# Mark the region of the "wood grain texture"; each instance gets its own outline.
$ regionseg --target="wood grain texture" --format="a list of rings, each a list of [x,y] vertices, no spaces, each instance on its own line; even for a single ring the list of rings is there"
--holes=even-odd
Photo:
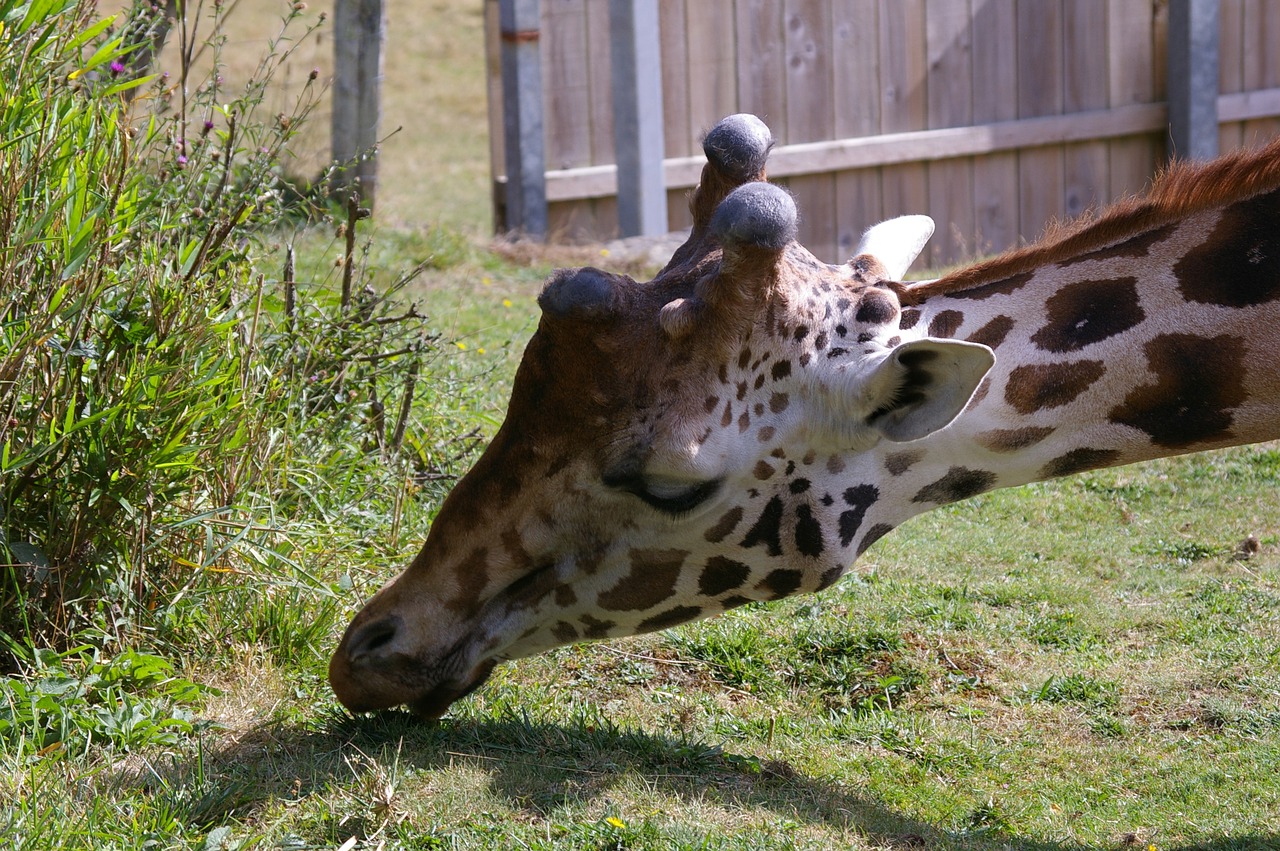
[[[926,0],[927,118],[930,129],[970,126],[973,122],[972,16],[969,0]],[[925,260],[932,266],[952,264],[967,256],[971,250],[971,235],[974,229],[973,190],[973,161],[967,158],[954,158],[927,164],[928,206],[926,212],[935,220],[936,232],[929,244]]]
[[[1016,0],[974,0],[972,8],[973,76],[973,120],[977,123],[1006,122],[1017,118],[1017,50]],[[1017,244],[1019,220],[1017,170],[1017,153],[1001,152],[974,157],[973,231],[969,236],[973,254],[989,253]]]
[[[1019,3],[1017,12],[1018,54],[1017,69],[1018,113],[1019,119],[1062,114],[1063,109],[1063,14],[1061,0],[1037,0]],[[1032,240],[1041,233],[1048,223],[1061,218],[1063,211],[1063,159],[1061,145],[1047,145],[1020,152],[1018,156],[1019,234],[1024,241]]]
[[[834,133],[836,138],[859,138],[880,133],[878,0],[832,0],[833,76],[832,88]],[[834,173],[835,193],[834,229],[835,251],[840,260],[848,259],[865,229],[883,218],[880,167],[873,165],[855,170],[844,170]]]
[[[1083,73],[1083,69],[1107,67],[1107,42],[1097,36],[1106,31],[1107,0],[1073,0],[1064,4],[1064,72],[1063,111],[1068,114],[1103,109],[1109,105],[1109,94],[1105,75],[1100,73]],[[1063,148],[1064,177],[1062,208],[1065,217],[1073,218],[1110,200],[1109,153],[1106,141],[1068,144]]]

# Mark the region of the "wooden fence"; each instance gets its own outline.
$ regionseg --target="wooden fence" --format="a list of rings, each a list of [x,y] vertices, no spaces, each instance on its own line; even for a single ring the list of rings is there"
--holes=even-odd
[[[928,259],[935,266],[1003,248],[1035,236],[1049,223],[1142,189],[1164,158],[1169,133],[1166,85],[1169,10],[1166,0],[658,0],[668,216],[672,229],[689,225],[686,197],[701,169],[700,136],[723,115],[749,111],[766,119],[777,141],[769,172],[796,195],[801,214],[801,241],[826,261],[845,259],[865,226],[896,214],[926,212],[939,224]],[[549,236],[556,240],[581,241],[614,237],[618,225],[610,68],[609,0],[541,0],[540,47]],[[1280,135],[1280,0],[1220,0],[1218,137],[1222,152]],[[502,230],[504,169],[498,0],[487,0],[496,224]]]

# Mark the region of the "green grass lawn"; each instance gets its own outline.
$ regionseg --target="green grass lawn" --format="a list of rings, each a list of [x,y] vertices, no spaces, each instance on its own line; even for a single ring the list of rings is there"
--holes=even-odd
[[[408,562],[423,537],[436,490],[399,523],[374,514],[336,523],[323,551],[305,554],[332,596],[288,591],[213,597],[172,651],[173,677],[196,685],[185,697],[139,687],[137,712],[174,708],[190,727],[164,740],[0,757],[0,820],[21,847],[170,847],[359,848],[1059,848],[1258,849],[1280,847],[1280,687],[1280,447],[1259,446],[1169,460],[994,493],[916,518],[875,546],[840,584],[820,595],[748,607],[712,621],[637,639],[570,648],[508,665],[439,724],[421,724],[399,711],[352,719],[338,708],[323,678],[328,654],[347,619],[375,588]],[[376,274],[432,259],[410,294],[438,324],[455,354],[445,375],[458,382],[461,417],[487,435],[500,419],[514,364],[537,318],[533,300],[548,263],[514,264],[470,241],[396,231],[380,234],[365,261]],[[326,233],[297,238],[319,271],[329,253]],[[1246,559],[1237,551],[1251,535],[1259,550]]]

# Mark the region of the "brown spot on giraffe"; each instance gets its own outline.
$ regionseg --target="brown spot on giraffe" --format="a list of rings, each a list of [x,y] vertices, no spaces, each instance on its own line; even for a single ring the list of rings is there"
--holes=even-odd
[[[1010,276],[1006,278],[977,286],[969,287],[954,293],[954,297],[972,300],[983,300],[996,296],[1014,294],[1028,283],[1035,276],[1033,272],[1028,271]]]
[[[1097,381],[1106,371],[1105,363],[1094,360],[1081,360],[1056,364],[1037,364],[1017,367],[1011,371],[1005,391],[1005,399],[1014,409],[1023,414],[1062,406],[1070,403]]]
[[[1046,301],[1048,322],[1030,338],[1041,349],[1056,353],[1062,353],[1078,351],[1135,327],[1144,320],[1146,315],[1139,301],[1136,277],[1125,277],[1112,280],[1085,280],[1074,282],[1062,288]]]
[[[967,341],[995,348],[1000,346],[1014,326],[1015,322],[1012,317],[1002,314],[994,317],[966,338]]]
[[[637,628],[639,634],[663,630],[699,618],[705,614],[702,607],[683,605],[674,607],[654,616],[641,621]]]
[[[1209,239],[1190,251],[1173,266],[1180,290],[1189,300],[1197,303],[1237,308],[1256,306],[1280,299],[1280,229],[1275,225],[1280,219],[1280,191],[1273,191],[1226,208]]]
[[[958,465],[950,468],[944,476],[919,490],[912,499],[912,502],[946,504],[962,500],[989,490],[997,482],[995,473],[984,470],[974,470]]]
[[[616,625],[615,621],[598,619],[588,613],[581,616],[579,620],[583,627],[582,632],[583,637],[589,639],[602,639],[608,637],[609,633]]]
[[[622,578],[614,587],[600,594],[597,602],[601,609],[612,611],[623,611],[648,609],[669,598],[673,593],[685,561],[689,554],[686,550],[632,550],[630,554],[631,572]]]
[[[1055,431],[1055,427],[1046,427],[1024,426],[1024,427],[1005,429],[995,429],[981,433],[975,438],[979,443],[994,452],[1005,453],[1016,452],[1035,445],[1045,439]]]
[[[946,338],[953,337],[964,321],[964,314],[956,310],[945,310],[940,312],[931,319],[928,328],[929,335],[933,337]]]
[[[722,556],[713,556],[707,560],[699,579],[699,592],[706,596],[715,597],[727,591],[740,587],[750,574],[750,567],[744,563]]]
[[[1083,262],[1124,258],[1140,258],[1148,256],[1152,247],[1169,238],[1177,226],[1173,224],[1168,224],[1120,241],[1113,245],[1101,248],[1059,261],[1057,265],[1064,268]]]
[[[801,503],[796,509],[795,543],[797,552],[807,557],[816,557],[822,554],[824,547],[821,523],[814,515],[813,510],[808,503]]]
[[[803,580],[803,575],[799,570],[783,569],[778,569],[771,572],[756,585],[756,590],[766,593],[768,599],[780,599],[790,595],[800,588]]]
[[[1120,455],[1116,450],[1087,448],[1087,447],[1072,450],[1048,462],[1039,472],[1039,477],[1046,479],[1064,476],[1112,465]]]
[[[742,541],[741,546],[747,549],[763,544],[768,554],[772,556],[781,555],[781,523],[784,506],[780,496],[774,496],[769,500],[759,516]]]
[[[838,521],[838,532],[842,547],[848,547],[858,532],[867,512],[879,500],[880,490],[875,486],[868,483],[846,489],[843,494],[843,501],[849,508],[840,513]]]
[[[731,508],[713,525],[707,529],[703,536],[708,543],[720,543],[732,533],[744,516],[744,508],[738,504]]]
[[[1200,443],[1227,441],[1232,438],[1233,410],[1249,398],[1243,382],[1246,371],[1244,362],[1245,348],[1241,338],[1228,335],[1205,338],[1190,334],[1175,333],[1158,336],[1145,344],[1144,349],[1150,370],[1155,374],[1155,382],[1134,388],[1109,414],[1111,421],[1145,431],[1156,445],[1181,450]]]
[[[905,450],[887,455],[884,462],[885,468],[892,476],[899,476],[906,472],[923,458],[924,454],[918,450]]]

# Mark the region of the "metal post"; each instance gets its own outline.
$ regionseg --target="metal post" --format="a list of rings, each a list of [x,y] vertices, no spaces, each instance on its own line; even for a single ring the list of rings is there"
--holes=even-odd
[[[610,0],[610,27],[619,224],[622,236],[663,234],[668,231],[666,190],[663,171],[664,135],[658,0]]]
[[[1218,155],[1218,129],[1217,100],[1219,92],[1219,0],[1170,0],[1168,15],[1168,77],[1170,130],[1172,153],[1185,160],[1210,159]]]
[[[332,118],[332,158],[340,167],[333,180],[334,190],[344,190],[358,180],[360,201],[363,206],[372,208],[377,190],[376,149],[381,116],[382,52],[386,34],[386,17],[385,0],[337,0],[334,12],[334,39],[335,61]]]
[[[540,0],[501,0],[499,22],[500,26],[506,175],[506,224],[508,229],[539,240],[547,236],[548,224],[545,178],[545,149],[543,119],[543,99],[540,58]]]

